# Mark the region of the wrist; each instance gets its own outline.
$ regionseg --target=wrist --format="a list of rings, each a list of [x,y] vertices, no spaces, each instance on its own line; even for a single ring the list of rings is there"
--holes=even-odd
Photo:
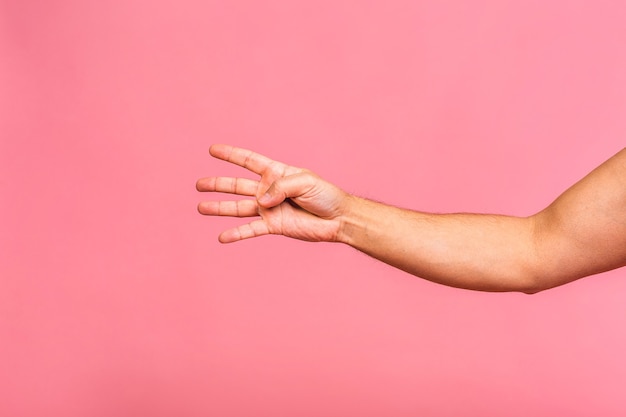
[[[366,204],[367,200],[347,193],[342,206],[342,213],[340,217],[340,221],[336,239],[336,242],[354,246],[354,238],[361,226],[361,222],[359,220],[360,216],[359,214],[364,204]]]

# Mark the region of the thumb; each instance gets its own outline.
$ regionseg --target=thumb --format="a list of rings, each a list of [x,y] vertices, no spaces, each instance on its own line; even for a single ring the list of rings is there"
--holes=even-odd
[[[274,207],[280,204],[287,198],[296,198],[303,195],[313,187],[315,183],[315,176],[308,172],[303,172],[280,178],[273,183],[272,184],[265,194],[258,199],[259,205],[265,208],[269,208]]]

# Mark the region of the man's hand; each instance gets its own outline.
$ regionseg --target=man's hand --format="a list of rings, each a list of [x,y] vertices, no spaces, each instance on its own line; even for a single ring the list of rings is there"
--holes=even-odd
[[[309,171],[279,163],[251,151],[224,145],[215,145],[209,150],[214,157],[240,165],[261,176],[260,180],[220,177],[205,178],[198,181],[197,190],[232,193],[256,198],[239,201],[211,201],[200,203],[198,210],[203,214],[244,217],[261,215],[261,219],[224,232],[219,236],[220,242],[229,242],[272,233],[309,241],[333,241],[345,243],[384,262],[420,277],[449,286],[488,291],[519,291],[532,293],[567,283],[580,278],[626,265],[626,148],[615,155],[565,192],[545,209],[529,217],[482,214],[434,214],[402,209],[349,195]]]
[[[260,216],[262,218],[220,233],[219,242],[226,243],[268,234],[276,234],[307,241],[337,241],[340,231],[347,201],[350,195],[307,170],[287,165],[270,159],[252,151],[227,145],[212,145],[209,152],[213,157],[236,164],[247,169],[260,176],[259,180],[225,177],[209,177],[198,180],[196,185],[197,191],[227,193],[256,198],[236,201],[203,201],[198,206],[198,211],[205,215],[244,217]]]

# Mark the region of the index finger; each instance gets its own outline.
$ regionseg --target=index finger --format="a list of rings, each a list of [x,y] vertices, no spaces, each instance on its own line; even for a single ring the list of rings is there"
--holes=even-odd
[[[247,149],[245,149],[223,144],[215,144],[211,146],[209,151],[212,156],[225,161],[230,162],[245,168],[257,174],[262,175],[267,168],[273,165],[278,165],[279,163],[267,157]]]

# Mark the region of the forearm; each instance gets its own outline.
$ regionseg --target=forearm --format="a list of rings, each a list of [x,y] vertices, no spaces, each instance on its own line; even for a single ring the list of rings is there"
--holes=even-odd
[[[536,261],[533,218],[523,218],[497,215],[475,214],[435,214],[423,213],[397,208],[357,197],[349,196],[338,240],[386,263],[422,278],[449,286],[486,291],[509,291],[536,292]]]

